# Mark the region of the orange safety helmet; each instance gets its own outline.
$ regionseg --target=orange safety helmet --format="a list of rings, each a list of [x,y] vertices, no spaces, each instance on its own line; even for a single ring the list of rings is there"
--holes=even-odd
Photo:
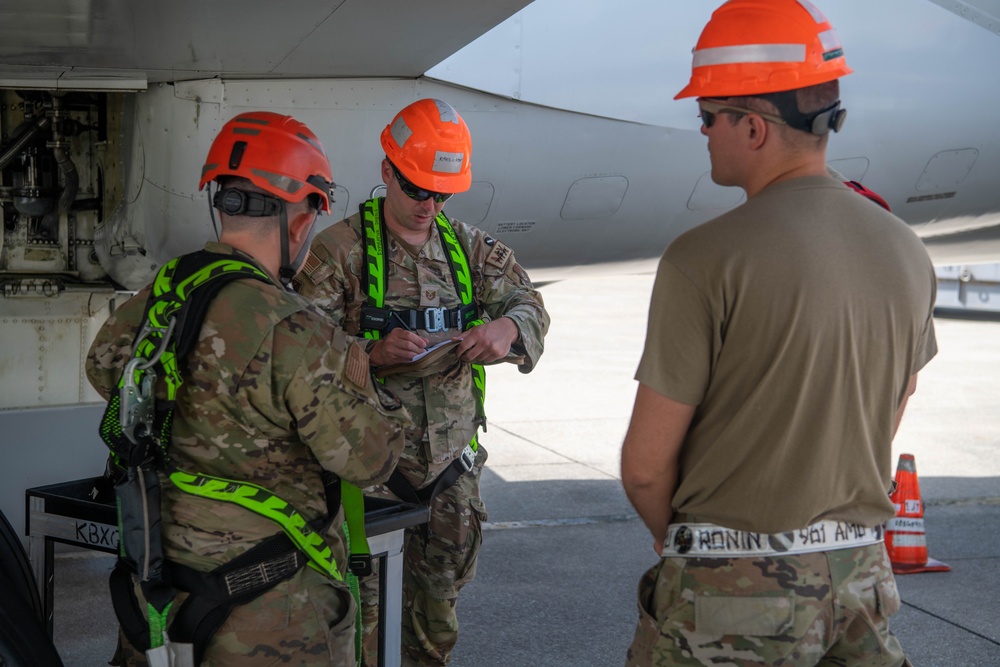
[[[454,193],[467,191],[471,185],[471,135],[465,122],[452,106],[440,100],[427,98],[416,101],[400,111],[381,134],[380,141],[387,157],[410,182],[422,189],[440,193]]]
[[[792,90],[831,81],[852,72],[846,63],[839,37],[820,10],[807,0],[730,0],[716,10],[702,32],[693,53],[692,75],[689,83],[674,99],[689,97],[714,97],[719,98],[765,94]]]
[[[239,114],[224,125],[211,146],[202,173],[199,190],[203,189],[208,182],[228,176],[245,178],[272,195],[288,202],[300,202],[310,194],[318,194],[321,212],[328,213],[330,209],[330,195],[334,186],[329,160],[316,135],[305,125],[292,117],[271,112],[258,111]]]

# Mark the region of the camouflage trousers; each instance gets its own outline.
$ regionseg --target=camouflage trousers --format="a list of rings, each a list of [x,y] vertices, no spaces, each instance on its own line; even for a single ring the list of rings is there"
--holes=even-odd
[[[269,667],[273,666],[320,667],[353,665],[355,656],[355,627],[356,607],[347,584],[331,581],[311,568],[306,566],[294,576],[250,602],[235,608],[210,641],[200,667]],[[131,667],[147,667],[145,655],[136,650],[120,632],[120,665]],[[188,594],[179,593],[168,618],[168,624]],[[137,585],[134,590],[141,602],[141,592]]]
[[[888,631],[888,618],[897,612],[901,604],[883,543],[862,547],[788,556],[735,558],[664,558],[641,578],[638,592],[639,622],[627,659],[627,667],[661,667],[677,665],[755,665],[896,666],[909,664],[896,638]]]
[[[482,540],[482,525],[487,516],[480,494],[480,478],[488,452],[480,445],[474,468],[432,501],[429,523],[406,530],[403,549],[402,665],[447,665],[458,638],[457,597],[462,587],[474,579],[478,555]],[[361,580],[363,632],[363,666],[370,667],[378,666],[378,577],[374,575]],[[397,499],[383,487],[377,487],[377,495]]]

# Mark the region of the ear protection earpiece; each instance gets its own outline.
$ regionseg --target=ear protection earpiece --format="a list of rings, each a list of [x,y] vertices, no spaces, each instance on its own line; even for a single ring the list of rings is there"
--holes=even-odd
[[[234,188],[226,188],[219,191],[214,195],[213,202],[214,207],[227,215],[234,216],[240,215],[256,217],[268,217],[277,216],[280,212],[284,203],[281,199],[267,195],[239,190]]]
[[[839,132],[843,126],[847,116],[847,110],[840,107],[839,99],[836,103],[822,110],[813,117],[810,123],[809,130],[813,135],[823,135],[830,131]]]

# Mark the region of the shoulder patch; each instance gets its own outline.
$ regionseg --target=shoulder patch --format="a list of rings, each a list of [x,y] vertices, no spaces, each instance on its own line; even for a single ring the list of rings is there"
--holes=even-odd
[[[513,254],[511,248],[498,240],[492,245],[492,249],[484,263],[502,270],[510,260]]]
[[[367,390],[371,379],[368,355],[359,343],[350,343],[348,349],[345,373],[348,380],[360,389]]]
[[[329,278],[332,273],[332,269],[324,262],[317,257],[316,254],[310,251],[303,265],[300,276],[308,277],[311,282],[315,285],[319,285]]]

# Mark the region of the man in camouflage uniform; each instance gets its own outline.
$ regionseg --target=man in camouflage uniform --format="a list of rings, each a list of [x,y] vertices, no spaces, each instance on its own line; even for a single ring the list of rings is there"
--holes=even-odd
[[[386,279],[383,316],[390,322],[368,341],[370,359],[375,368],[404,363],[434,344],[458,338],[457,349],[429,367],[386,377],[385,385],[400,397],[413,419],[397,471],[399,478],[369,492],[410,501],[414,490],[431,509],[430,524],[407,531],[404,552],[403,664],[446,665],[459,634],[455,607],[459,590],[474,577],[485,512],[478,483],[488,452],[481,446],[469,456],[472,471],[462,473],[448,486],[436,482],[454,471],[485,420],[474,395],[473,363],[487,364],[518,356],[522,373],[530,372],[541,355],[549,320],[540,297],[506,245],[471,226],[443,218],[444,200],[471,187],[471,141],[465,122],[448,103],[426,98],[404,108],[382,134],[381,142],[387,156],[380,167],[386,198],[363,203],[360,212],[318,234],[300,279],[300,292],[322,307],[350,336],[373,335],[369,327],[371,276],[381,271],[366,254],[365,238],[374,243],[379,234],[364,219],[371,215],[387,232],[384,244]],[[376,665],[377,590],[370,579],[364,582],[365,665]],[[462,269],[452,256],[461,253],[467,258],[474,295],[473,317],[484,322],[463,331],[462,302],[457,291]],[[442,219],[452,228],[461,250],[448,246]]]
[[[184,383],[178,392],[168,452],[179,469],[259,485],[296,508],[309,523],[328,513],[322,476],[327,471],[355,485],[377,484],[387,478],[400,454],[405,411],[397,400],[372,380],[364,347],[345,335],[320,311],[285,286],[300,265],[319,211],[329,211],[328,193],[332,183],[328,159],[310,129],[290,117],[264,112],[241,114],[224,125],[210,151],[201,186],[216,179],[222,188],[215,200],[221,219],[220,241],[206,244],[206,250],[249,263],[264,272],[268,280],[242,279],[226,283],[210,302],[192,351],[180,362]],[[207,646],[202,665],[345,665],[353,663],[356,607],[347,585],[308,566],[250,602],[235,608]],[[163,539],[166,559],[207,573],[282,531],[276,523],[241,506],[186,494],[161,475]],[[116,391],[123,366],[132,356],[132,348],[150,291],[148,287],[118,309],[99,332],[88,354],[87,371],[90,381],[106,398]],[[322,536],[343,576],[346,557],[342,507]],[[119,656],[129,665],[146,665],[145,657],[124,639]],[[171,609],[170,621],[187,595],[180,592]]]
[[[857,195],[827,173],[825,151],[830,132],[842,127],[838,78],[849,73],[836,33],[817,8],[804,0],[730,0],[714,13],[696,46],[691,83],[677,97],[698,97],[715,183],[744,188],[747,203],[678,237],[662,257],[653,289],[645,347],[636,376],[640,384],[622,452],[622,481],[630,500],[649,529],[661,560],[640,580],[639,623],[626,661],[629,667],[688,665],[901,665],[907,661],[887,622],[900,603],[882,537],[882,523],[895,514],[887,495],[891,481],[891,442],[919,371],[937,352],[932,318],[936,277],[924,247],[909,228],[885,209]]]

